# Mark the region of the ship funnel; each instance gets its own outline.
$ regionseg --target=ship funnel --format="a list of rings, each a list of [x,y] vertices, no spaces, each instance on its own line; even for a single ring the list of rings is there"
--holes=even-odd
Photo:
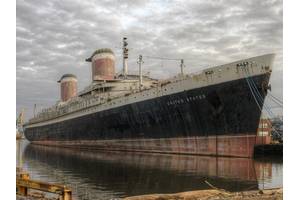
[[[115,56],[112,50],[107,48],[102,48],[104,49],[99,49],[94,52],[90,58],[86,59],[87,62],[92,62],[92,80],[94,81],[113,80],[115,75]]]
[[[66,102],[64,101],[68,101],[71,98],[76,96],[77,94],[77,77],[75,75],[71,74],[64,74],[58,82],[60,83],[61,93],[61,101]]]

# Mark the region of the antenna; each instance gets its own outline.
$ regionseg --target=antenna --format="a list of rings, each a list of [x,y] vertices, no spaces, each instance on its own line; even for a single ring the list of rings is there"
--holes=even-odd
[[[128,50],[127,46],[128,46],[127,38],[125,36],[123,39],[123,49],[122,47],[123,51],[123,75],[125,79],[127,79],[128,69],[127,63],[128,55]]]
[[[36,114],[37,104],[34,104],[34,109],[33,112],[35,118],[36,116]]]
[[[144,63],[142,59],[142,55],[139,55],[139,58],[137,63],[139,64],[139,89],[141,92],[142,86],[142,63]]]

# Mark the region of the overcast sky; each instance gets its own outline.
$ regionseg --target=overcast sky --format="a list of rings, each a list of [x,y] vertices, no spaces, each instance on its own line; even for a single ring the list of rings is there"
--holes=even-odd
[[[140,0],[50,0],[46,1],[36,0],[17,0],[17,13],[16,28],[17,50],[16,54],[17,64],[16,78],[17,84],[17,112],[24,107],[26,111],[26,118],[31,117],[33,112],[33,104],[37,104],[38,108],[50,106],[59,99],[59,89],[57,81],[64,73],[74,73],[78,78],[78,85],[81,90],[91,82],[91,65],[84,60],[99,48],[111,48],[115,52],[117,61],[116,66],[119,72],[122,67],[121,44],[122,37],[128,37],[129,47],[129,72],[136,73],[138,69],[136,62],[139,54],[172,58],[184,58],[186,65],[185,72],[196,72],[208,66],[220,64],[267,53],[276,53],[275,65],[271,79],[272,89],[272,94],[282,99],[282,28],[283,24],[282,15],[282,0],[190,0],[174,1],[162,0],[158,1]],[[144,58],[144,72],[150,72],[151,77],[162,78],[172,76],[180,72],[179,62],[152,60]],[[274,108],[274,113],[282,113],[281,109]]]

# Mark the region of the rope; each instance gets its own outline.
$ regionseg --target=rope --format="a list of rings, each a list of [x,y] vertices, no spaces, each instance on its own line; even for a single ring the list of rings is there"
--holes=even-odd
[[[276,117],[274,113],[271,110],[267,104],[264,104],[264,102],[263,98],[258,89],[256,86],[256,85],[252,78],[249,78],[250,73],[247,68],[244,68],[246,73],[249,73],[248,74],[248,75],[246,74],[246,80],[249,79],[252,84],[252,86],[254,89],[254,91],[258,97],[261,103],[265,109],[272,118],[275,118]]]
[[[250,75],[249,71],[246,70],[249,70],[245,67],[242,71],[246,72],[245,73],[246,80],[252,95],[254,98],[257,105],[261,112],[263,112],[263,110],[259,103],[261,103],[269,115],[270,116],[273,118],[275,118],[275,116],[274,114],[268,106],[269,105],[264,104],[262,95],[259,92],[258,88],[256,86],[255,81],[254,83],[253,79],[249,78],[248,74]],[[272,130],[275,132],[276,136],[280,137],[280,138],[282,137],[280,133],[273,127],[272,126]],[[280,121],[282,122],[281,118]]]
[[[253,79],[249,78],[246,74],[246,79],[249,79],[252,83],[253,88],[255,89],[255,93],[257,94],[259,99],[262,104],[263,104],[263,98],[258,89],[256,86],[255,81],[254,83]],[[273,118],[277,117],[275,115],[268,106],[267,104],[264,104],[264,107],[266,111],[267,111],[272,118]],[[249,70],[248,73],[250,76]],[[281,118],[280,121],[282,122]],[[245,72],[247,72],[246,69]],[[255,99],[255,96],[254,97]]]
[[[166,60],[180,61],[182,59],[174,58],[166,58],[162,57],[150,56],[145,55],[144,57],[146,58],[153,59]]]
[[[260,110],[261,112],[262,110],[262,109],[258,101],[257,102],[257,98],[256,98],[251,86],[249,82],[247,74],[245,74],[247,83],[251,92],[252,96],[253,96],[255,101],[257,105]]]
[[[267,93],[270,95],[269,98],[272,98],[273,102],[274,102],[278,105],[282,107],[283,106],[283,102],[281,101],[270,93]]]

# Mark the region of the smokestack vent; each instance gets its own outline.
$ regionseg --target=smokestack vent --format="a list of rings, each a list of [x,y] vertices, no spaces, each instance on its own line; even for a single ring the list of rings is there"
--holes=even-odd
[[[58,82],[60,83],[61,93],[61,101],[66,102],[64,101],[68,101],[71,98],[76,96],[77,94],[77,77],[75,75],[71,74],[64,74]]]
[[[107,48],[102,48],[104,49],[99,49],[94,52],[90,58],[86,59],[87,62],[92,62],[92,77],[93,81],[108,80],[113,80],[115,75],[115,56],[112,50]]]

